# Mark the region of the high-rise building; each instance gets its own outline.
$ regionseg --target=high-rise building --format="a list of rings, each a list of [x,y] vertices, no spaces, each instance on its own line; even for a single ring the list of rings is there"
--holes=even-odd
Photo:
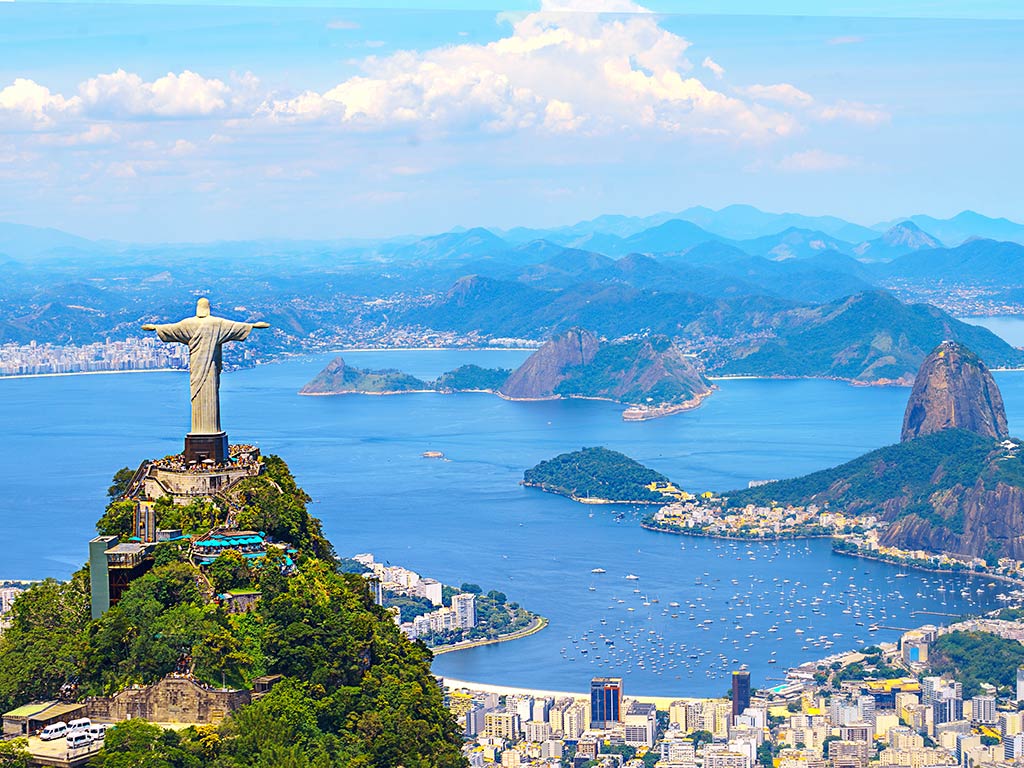
[[[1016,701],[1024,701],[1024,666],[1018,667],[1016,675]]]
[[[623,693],[622,678],[598,677],[591,680],[591,726],[595,728],[607,728],[622,721],[621,705]]]
[[[732,677],[732,716],[734,717],[742,713],[750,704],[751,693],[750,692],[750,673],[747,671],[734,671]]]
[[[657,714],[655,705],[647,703],[642,703],[634,701],[630,705],[625,715],[624,724],[624,740],[627,745],[654,747],[657,728]]]
[[[972,720],[977,723],[985,725],[992,725],[998,723],[996,708],[996,699],[992,696],[976,696],[972,698]]]
[[[471,593],[457,593],[452,598],[452,606],[455,611],[457,618],[458,626],[463,629],[474,628],[476,623],[475,595]]]
[[[1004,756],[1006,760],[1012,760],[1024,756],[1024,733],[1019,733],[1015,735],[1003,737]]]

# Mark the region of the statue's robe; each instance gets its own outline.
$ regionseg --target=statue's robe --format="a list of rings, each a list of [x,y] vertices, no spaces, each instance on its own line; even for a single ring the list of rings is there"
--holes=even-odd
[[[202,317],[190,317],[175,323],[156,325],[156,333],[161,341],[187,344],[190,352],[189,366],[192,414],[190,435],[221,434],[219,399],[219,384],[222,365],[222,343],[245,340],[254,327],[250,324],[232,321],[213,316]]]

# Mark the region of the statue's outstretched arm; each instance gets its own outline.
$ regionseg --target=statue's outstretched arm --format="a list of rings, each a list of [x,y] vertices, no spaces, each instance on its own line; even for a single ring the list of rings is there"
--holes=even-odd
[[[253,323],[252,326],[255,329],[261,329],[270,328],[270,323],[263,321],[258,321],[260,322]]]
[[[153,331],[157,330],[157,326],[154,324],[145,324],[141,326],[141,329],[145,331]]]

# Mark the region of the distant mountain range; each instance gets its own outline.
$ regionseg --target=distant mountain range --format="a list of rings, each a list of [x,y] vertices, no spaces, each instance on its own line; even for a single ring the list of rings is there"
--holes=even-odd
[[[275,329],[246,348],[257,354],[295,348],[323,348],[324,339],[391,339],[391,331],[450,332],[483,338],[510,337],[543,340],[577,326],[609,339],[646,334],[663,334],[685,349],[697,352],[711,373],[830,376],[858,381],[908,381],[927,350],[946,337],[968,342],[996,366],[1024,364],[1020,354],[987,332],[959,323],[943,311],[898,302],[884,291],[897,290],[901,298],[983,296],[995,306],[1024,305],[1024,244],[1024,226],[967,212],[947,220],[915,216],[869,229],[838,218],[767,213],[748,206],[730,206],[717,211],[702,207],[644,217],[606,216],[564,227],[499,231],[476,227],[427,236],[365,241],[274,241],[139,246],[91,241],[57,231],[0,224],[0,257],[5,279],[0,285],[0,341],[81,342],[138,334],[141,322],[176,319],[199,290],[231,299],[225,313],[268,320]]]

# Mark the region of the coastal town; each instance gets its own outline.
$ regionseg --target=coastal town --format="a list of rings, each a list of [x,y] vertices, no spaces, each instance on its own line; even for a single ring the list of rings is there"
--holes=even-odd
[[[941,627],[929,624],[904,633],[897,641],[833,654],[788,670],[783,681],[761,689],[752,689],[750,673],[743,667],[733,671],[730,690],[722,698],[651,697],[632,692],[620,676],[591,678],[589,692],[574,693],[520,689],[444,680],[447,704],[461,726],[466,743],[463,751],[471,767],[602,768],[836,768],[1013,765],[1024,759],[1024,629],[1019,622],[985,617]],[[999,655],[1000,662],[988,667],[992,676],[979,675],[978,649]]]

